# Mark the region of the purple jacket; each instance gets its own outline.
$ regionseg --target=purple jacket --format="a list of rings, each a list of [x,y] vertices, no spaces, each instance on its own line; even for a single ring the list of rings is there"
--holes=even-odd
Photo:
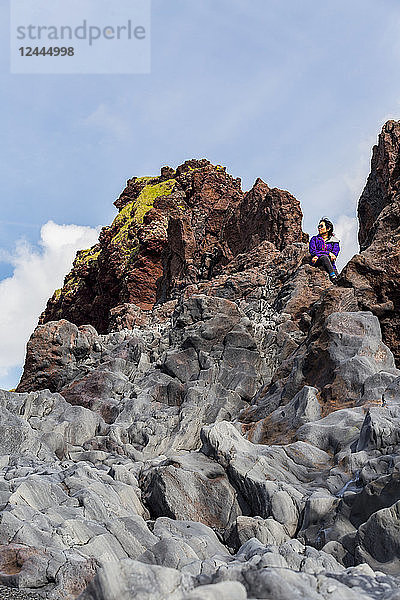
[[[312,237],[309,243],[309,249],[311,256],[317,256],[328,255],[331,251],[337,257],[339,253],[340,249],[339,242],[340,240],[333,235],[325,242],[323,238],[319,235]]]

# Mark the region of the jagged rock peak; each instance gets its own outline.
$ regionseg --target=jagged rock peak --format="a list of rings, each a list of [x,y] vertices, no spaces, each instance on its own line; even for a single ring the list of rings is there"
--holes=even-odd
[[[245,194],[241,189],[241,180],[228,174],[225,167],[211,164],[207,159],[185,161],[175,169],[165,166],[158,177],[132,177],[114,204],[120,211],[110,226],[103,227],[99,237],[99,243],[89,249],[78,252],[71,271],[65,278],[63,288],[54,293],[40,319],[40,324],[64,318],[78,325],[91,324],[101,333],[108,331],[112,309],[127,303],[133,304],[145,311],[176,296],[178,292],[188,285],[211,279],[225,270],[239,254],[253,250],[264,242],[270,242],[273,249],[281,250],[292,243],[307,240],[301,229],[302,214],[299,202],[288,192],[270,188],[261,179],[257,179],[252,189]]]
[[[358,209],[359,225],[359,241],[361,251],[366,249],[372,242],[377,230],[377,220],[383,209],[395,201],[399,202],[400,182],[400,121],[389,120],[384,125],[378,139],[378,144],[373,147],[371,166],[371,171],[364,189],[359,201]]]
[[[400,365],[400,254],[399,250],[400,234],[400,121],[388,121],[384,126],[378,140],[378,145],[374,147],[371,165],[371,171],[364,190],[360,198],[358,210],[360,229],[359,237],[361,252],[353,257],[342,272],[342,280],[344,284],[355,289],[359,310],[369,310],[379,318],[384,342],[390,347],[396,358],[396,364]]]
[[[241,191],[241,182],[240,178],[234,178],[226,173],[226,168],[219,165],[214,166],[206,159],[189,159],[175,169],[168,166],[161,167],[160,176],[150,177],[134,177],[128,180],[126,187],[114,204],[120,211],[125,205],[138,197],[146,186],[151,185],[157,185],[167,181],[180,179],[180,183],[184,183],[191,179],[190,174],[194,171],[210,172],[217,170],[224,173],[231,185]],[[189,173],[189,177],[185,176]]]

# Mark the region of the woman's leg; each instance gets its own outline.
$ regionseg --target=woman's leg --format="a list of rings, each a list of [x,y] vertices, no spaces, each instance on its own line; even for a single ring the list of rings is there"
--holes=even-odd
[[[333,273],[334,275],[333,279],[337,277],[337,272],[328,255],[323,255],[318,258],[318,259],[316,263],[316,266],[326,271],[331,278]]]

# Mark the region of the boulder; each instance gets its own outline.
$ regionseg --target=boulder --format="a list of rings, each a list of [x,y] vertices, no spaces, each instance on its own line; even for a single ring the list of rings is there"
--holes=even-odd
[[[282,525],[289,536],[293,536],[299,525],[299,519],[304,507],[305,497],[305,485],[320,481],[322,477],[321,471],[330,464],[330,457],[323,451],[303,442],[298,442],[285,446],[267,446],[255,445],[244,439],[232,424],[223,422],[210,426],[204,426],[201,435],[203,443],[202,452],[218,461],[227,471],[232,484],[249,504],[251,516],[272,517]]]
[[[400,501],[398,501],[390,507],[379,510],[372,514],[367,521],[359,527],[356,539],[357,547],[356,548],[358,559],[368,563],[374,568],[390,573],[397,574],[400,563],[400,544],[399,537],[400,515]]]
[[[151,565],[129,559],[116,562],[104,562],[94,578],[77,600],[164,600],[168,597],[172,600],[182,600],[182,594],[180,587],[184,581],[188,581],[188,576],[182,576],[177,570],[159,566]]]
[[[297,439],[308,443],[325,451],[337,453],[357,442],[365,419],[365,415],[363,409],[361,408],[345,409],[338,410],[315,422],[309,423],[302,426],[297,430],[296,435]]]
[[[225,471],[219,464],[200,453],[182,453],[173,455],[168,459],[145,471],[142,476],[142,489],[144,493],[143,498],[154,517],[167,516],[176,519],[198,521],[217,529],[229,528],[241,512],[238,502],[236,492],[229,482]]]
[[[200,586],[189,592],[183,596],[182,600],[246,600],[247,596],[245,587],[240,582],[222,582],[212,585],[208,585]]]

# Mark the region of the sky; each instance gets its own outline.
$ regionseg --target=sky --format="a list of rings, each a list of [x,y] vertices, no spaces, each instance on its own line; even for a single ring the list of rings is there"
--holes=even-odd
[[[356,211],[357,202],[369,172],[372,147],[386,119],[400,119],[400,3],[396,0],[235,0],[151,0],[151,69],[146,74],[16,74],[10,72],[10,3],[19,0],[0,0],[0,27],[2,50],[0,54],[0,175],[1,197],[0,232],[0,388],[11,389],[18,383],[27,342],[48,299],[70,269],[76,250],[95,244],[100,227],[109,224],[117,213],[113,203],[132,176],[157,175],[164,164],[175,167],[189,158],[206,158],[242,180],[242,189],[249,190],[258,176],[271,186],[288,190],[300,201],[304,215],[303,229],[312,235],[322,214],[331,217],[342,243],[340,268],[358,251]]]

